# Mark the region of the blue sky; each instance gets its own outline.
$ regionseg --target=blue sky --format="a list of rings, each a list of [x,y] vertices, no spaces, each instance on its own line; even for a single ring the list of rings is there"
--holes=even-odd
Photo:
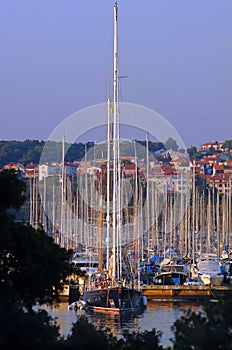
[[[120,82],[120,101],[134,103],[147,107],[159,113],[170,122],[180,135],[187,147],[209,141],[232,139],[232,23],[231,19],[232,7],[232,0],[147,0],[143,1],[119,0],[119,71],[121,75],[129,75]],[[69,0],[42,0],[38,1],[26,0],[1,2],[0,9],[0,94],[1,98],[0,109],[1,120],[0,139],[9,140],[39,139],[46,140],[54,128],[72,113],[92,105],[105,102],[107,97],[109,81],[104,76],[112,74],[113,28],[113,9],[114,1],[108,0],[91,1]]]

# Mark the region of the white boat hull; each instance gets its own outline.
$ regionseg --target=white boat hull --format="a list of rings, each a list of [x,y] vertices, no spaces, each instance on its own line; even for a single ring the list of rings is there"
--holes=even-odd
[[[204,285],[213,286],[220,286],[223,284],[224,276],[221,270],[219,262],[219,258],[214,254],[202,254],[199,258],[199,260],[197,264],[198,272],[198,276],[200,280],[201,281],[202,281]]]
[[[207,286],[221,286],[223,282],[224,276],[222,275],[216,275],[202,274],[203,275],[199,275],[199,278],[202,283]]]

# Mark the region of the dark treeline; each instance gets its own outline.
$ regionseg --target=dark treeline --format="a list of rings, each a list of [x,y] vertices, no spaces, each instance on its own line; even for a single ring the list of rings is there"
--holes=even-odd
[[[13,140],[7,141],[0,141],[0,167],[3,167],[7,163],[21,163],[25,166],[30,163],[38,164],[45,145],[46,143],[46,158],[43,159],[49,162],[50,160],[59,162],[61,160],[62,148],[61,142],[32,140],[28,140],[22,141]],[[83,143],[82,142],[70,144],[66,143],[65,148],[65,161],[71,162],[82,159],[84,156],[86,151],[89,151],[94,144],[93,142]],[[158,152],[168,149],[178,150],[177,142],[170,137],[165,143],[149,141],[148,146],[149,152],[154,155]],[[200,159],[206,154],[200,152],[194,145],[186,150],[191,159]],[[131,151],[131,145],[133,148],[133,142],[127,142],[122,145],[123,150],[122,154],[127,154],[127,149]],[[222,148],[230,150],[232,149],[232,140],[226,140]],[[135,141],[141,146],[141,150],[146,148],[146,141]],[[212,154],[216,151],[212,149]],[[185,150],[179,150],[183,152]]]
[[[47,141],[49,142],[34,140],[17,141],[13,140],[14,141],[0,141],[0,167],[7,163],[21,163],[25,165],[31,163],[38,164],[40,161],[40,157],[42,152],[45,145],[46,144],[49,150],[53,151],[57,151],[57,159],[61,158],[61,151],[62,149],[61,142]],[[66,155],[66,161],[73,161],[82,158],[84,155],[85,149],[85,145],[82,143],[75,143],[68,147],[68,151]],[[86,145],[89,147],[90,143]]]
[[[46,156],[42,158],[45,161],[55,161],[59,162],[61,160],[62,150],[62,142],[48,141],[31,140],[19,141],[14,140],[6,141],[2,140],[0,143],[0,167],[2,167],[8,163],[21,163],[25,166],[30,163],[38,164],[40,162],[40,158],[46,144]],[[70,162],[82,159],[87,151],[88,152],[94,145],[94,142],[83,143],[79,142],[79,143],[68,144],[67,142],[65,145],[65,161]],[[149,141],[149,151],[153,154],[160,150],[165,150],[165,146],[160,142],[153,142]],[[123,153],[127,154],[127,149],[129,144],[130,151],[133,146],[133,142],[123,143]],[[143,148],[147,145],[145,141],[137,141]]]

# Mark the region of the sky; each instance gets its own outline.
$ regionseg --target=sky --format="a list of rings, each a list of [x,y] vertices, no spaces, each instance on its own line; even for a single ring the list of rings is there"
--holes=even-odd
[[[119,75],[125,75],[129,77],[120,81],[120,101],[142,105],[157,112],[174,127],[187,147],[196,146],[208,141],[222,141],[232,138],[232,0],[118,0],[119,36]],[[113,74],[113,11],[114,1],[108,0],[91,1],[87,0],[10,0],[0,2],[0,116],[1,120],[0,140],[21,140],[30,139],[47,140],[52,131],[70,115],[87,107],[106,102],[111,79],[105,77]]]

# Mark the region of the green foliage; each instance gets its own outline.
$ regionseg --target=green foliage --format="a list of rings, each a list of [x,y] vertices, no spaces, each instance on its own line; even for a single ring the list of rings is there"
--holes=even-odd
[[[62,146],[61,142],[47,141],[49,142],[34,140],[17,141],[13,140],[11,141],[0,141],[0,167],[2,167],[7,163],[21,163],[25,165],[30,163],[39,164],[41,155],[46,146],[46,151],[44,154],[44,161],[49,161],[53,162],[57,161],[61,161],[62,151]],[[65,160],[71,162],[75,160],[83,158],[85,150],[85,145],[81,143],[75,143],[71,145],[66,143],[65,147],[67,154],[66,152]],[[92,146],[87,144],[87,150]]]
[[[81,316],[77,321],[72,328],[72,333],[67,339],[63,341],[62,349],[78,349],[82,350],[93,349],[119,349],[117,346],[117,338],[110,333],[102,329],[98,330],[94,325],[89,322],[85,316]]]
[[[23,203],[25,199],[24,192],[26,188],[25,183],[12,171],[6,170],[0,173],[0,257],[0,277],[0,299],[7,295],[10,302],[18,302],[29,309],[37,302],[43,303],[51,301],[58,298],[58,293],[62,288],[62,281],[70,274],[71,268],[69,261],[71,253],[55,244],[52,239],[46,235],[44,231],[40,230],[35,230],[31,227],[19,223],[15,223],[13,216],[8,213],[8,209],[14,208],[18,209]]]
[[[5,307],[2,307],[3,303],[1,301],[0,306],[0,347],[2,350],[21,349],[28,350],[52,349],[58,349],[59,329],[56,323],[45,311],[41,310],[38,312],[33,311],[27,312],[23,311],[23,309],[13,304],[5,304]]]
[[[24,182],[19,179],[17,175],[13,170],[9,171],[7,170],[3,170],[5,171],[0,172],[0,213],[5,210],[10,208],[19,209],[24,202],[25,198],[24,194],[26,190],[26,186]]]
[[[5,250],[1,252],[1,258],[4,263],[1,266],[1,274],[5,277],[2,286],[12,298],[22,301],[20,303],[29,309],[37,302],[42,303],[50,302],[55,299],[58,299],[58,294],[62,287],[62,283],[71,272],[71,265],[69,264],[70,254],[63,248],[61,248],[53,242],[52,238],[48,237],[42,230],[35,230],[29,226],[25,226],[19,223],[12,223],[7,233],[7,246],[5,243]]]
[[[21,163],[25,165],[30,163],[39,164],[40,162],[61,162],[62,158],[62,142],[49,141],[45,142],[45,141],[32,140],[18,141],[13,140],[11,141],[0,141],[0,167],[3,167],[7,163]],[[65,143],[65,161],[72,162],[76,160],[80,160],[84,157],[86,150],[88,153],[95,143],[88,142],[87,144],[79,143],[75,143],[71,144]],[[124,142],[121,146],[122,155],[129,155],[134,154],[134,142]],[[164,148],[163,144],[160,142],[153,142],[149,141],[149,151],[152,153]],[[138,155],[143,152],[140,156],[143,157],[145,154],[146,141],[136,141],[143,146],[138,149]],[[102,153],[101,148],[105,146],[98,145],[96,150],[99,154],[97,155],[101,157]],[[105,157],[107,148],[105,147]]]
[[[164,347],[160,344],[160,340],[162,333],[163,332],[158,331],[157,332],[155,328],[150,331],[138,332],[131,332],[125,331],[124,334],[124,338],[123,343],[120,348],[120,349],[131,350],[137,349],[138,350],[162,350],[163,348]]]
[[[39,163],[40,155],[44,146],[45,142],[41,141],[33,140],[17,141],[14,140],[10,141],[0,141],[0,166],[2,167],[4,164],[9,163],[15,163],[17,162],[26,164],[31,162],[34,163]]]
[[[158,151],[163,150],[165,150],[165,148],[164,144],[160,142],[156,142],[148,141],[148,147],[149,153],[150,151],[153,155],[154,154]],[[138,143],[142,146],[143,146],[144,149],[146,149],[146,141],[135,141]]]
[[[169,137],[165,142],[164,144],[166,149],[168,150],[170,149],[174,151],[177,151],[178,149],[178,145],[176,141],[177,140],[175,140],[171,137]]]
[[[0,349],[11,349],[15,347],[27,349],[40,349],[42,343],[45,347],[48,343],[54,342],[58,335],[57,327],[51,324],[51,321],[47,314],[43,312],[35,313],[32,308],[37,302],[42,303],[49,302],[57,300],[59,290],[62,289],[62,283],[69,274],[71,267],[69,261],[71,253],[58,246],[41,230],[35,230],[29,226],[14,222],[14,217],[7,212],[12,208],[18,208],[23,203],[25,186],[24,182],[18,178],[14,172],[10,171],[3,171],[0,175],[0,188],[1,194],[0,199],[1,215],[0,226],[0,338]]]
[[[193,312],[189,310],[181,317],[176,321],[172,327],[175,337],[172,341],[174,345],[173,350],[187,350],[191,349],[198,350],[203,350],[207,349],[216,350],[226,350],[232,349],[232,300],[228,297],[220,300],[216,303],[210,303],[205,305],[200,312]]]
[[[226,140],[223,145],[223,149],[226,149],[231,150],[232,148],[232,140]]]
[[[187,153],[189,154],[191,160],[199,160],[203,158],[204,154],[200,152],[198,152],[196,147],[195,146],[191,146],[191,147],[187,149]]]

